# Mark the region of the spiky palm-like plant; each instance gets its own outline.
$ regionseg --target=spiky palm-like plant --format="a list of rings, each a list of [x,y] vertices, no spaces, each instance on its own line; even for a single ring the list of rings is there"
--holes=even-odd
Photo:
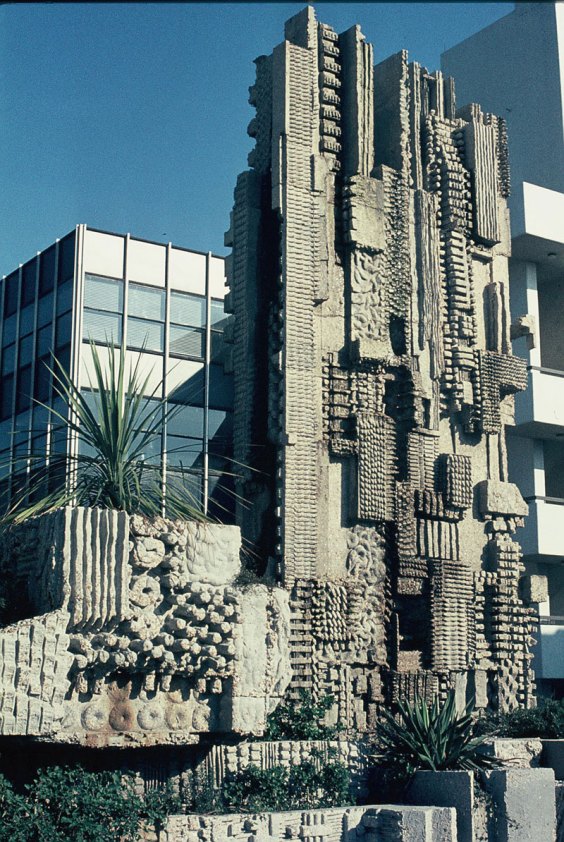
[[[55,389],[68,408],[68,415],[50,410],[68,430],[77,435],[78,452],[51,457],[51,464],[45,464],[45,454],[26,456],[31,466],[30,479],[5,516],[5,522],[18,523],[32,516],[48,512],[68,504],[114,509],[151,516],[163,514],[163,495],[166,495],[166,512],[169,517],[184,519],[206,519],[189,489],[182,474],[168,477],[164,491],[161,464],[148,464],[144,457],[151,445],[161,437],[164,424],[180,410],[179,406],[165,408],[162,402],[149,400],[157,394],[160,384],[148,395],[148,388],[151,372],[144,378],[140,371],[140,358],[128,369],[125,351],[109,344],[109,361],[105,370],[95,345],[91,343],[93,367],[92,406],[57,360],[50,369]],[[61,469],[61,479],[55,490],[41,496],[53,471],[58,465]]]
[[[406,781],[418,770],[475,770],[491,767],[493,760],[478,751],[486,736],[474,736],[475,723],[472,717],[473,705],[471,701],[462,713],[456,711],[455,692],[451,690],[442,706],[436,696],[431,705],[419,697],[412,703],[398,701],[396,717],[390,711],[384,710],[382,720],[377,729],[377,747],[376,758],[380,764],[393,770],[398,779]]]

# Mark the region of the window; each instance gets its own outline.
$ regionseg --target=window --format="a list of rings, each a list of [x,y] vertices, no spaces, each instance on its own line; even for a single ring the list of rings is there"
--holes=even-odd
[[[63,314],[72,308],[73,298],[73,278],[58,287],[57,294],[57,304],[56,309],[58,315]]]
[[[206,306],[205,297],[179,292],[170,292],[170,333],[169,352],[171,356],[180,357],[193,357],[201,359],[205,356],[205,335],[204,331],[206,316]]]
[[[16,337],[17,319],[17,313],[4,320],[2,335],[2,341],[4,346],[8,345],[14,342]]]
[[[4,314],[4,319],[16,313],[18,306],[18,299],[19,283],[18,272],[14,272],[5,279],[3,283],[5,291]]]
[[[172,291],[170,294],[170,320],[176,324],[197,327],[205,327],[205,298],[195,295]]]
[[[12,415],[12,405],[14,381],[14,373],[1,378],[0,385],[1,402],[0,405],[0,417],[2,421]]]
[[[164,324],[166,299],[164,290],[154,288],[132,283],[129,286],[128,311],[128,331],[127,344],[129,348],[154,352],[164,352]]]
[[[12,419],[10,418],[0,423],[0,451],[2,451],[2,455],[0,458],[0,462],[3,462],[7,457],[5,451],[10,449],[12,441]]]
[[[123,288],[123,282],[106,277],[86,274],[84,289],[83,340],[88,341],[92,340],[102,343],[112,342],[117,345],[121,344],[122,338]]]
[[[84,306],[100,310],[114,312],[123,312],[123,282],[108,278],[89,274],[85,274],[84,299]]]
[[[202,477],[200,472],[192,471],[185,469],[170,470],[167,474],[167,486],[180,489],[186,494],[194,507],[202,507],[203,492],[202,485]]]
[[[165,292],[164,290],[143,286],[138,284],[130,283],[129,288],[128,311],[128,315],[151,320],[164,322],[165,316]]]
[[[162,352],[164,349],[164,324],[147,320],[129,317],[128,322],[128,331],[127,344],[128,348],[153,352]]]
[[[202,467],[202,440],[176,436],[171,435],[167,435],[166,443],[167,451],[167,465],[170,467],[177,467],[189,469],[197,469]]]
[[[209,463],[208,494],[208,513],[212,518],[216,518],[225,523],[233,522],[233,514],[235,506],[235,479],[233,475],[237,473],[237,466],[233,466],[224,459],[215,457],[210,454]]]
[[[16,395],[16,413],[27,411],[30,407],[32,386],[31,377],[31,365],[22,366],[18,371],[18,375]]]
[[[231,409],[233,404],[233,383],[232,376],[225,373],[222,366],[215,364],[210,364],[210,370],[209,393],[209,406],[220,409]]]
[[[38,327],[42,327],[52,322],[53,316],[53,306],[54,298],[52,294],[51,294],[39,299],[37,311],[37,319]]]
[[[35,369],[34,398],[44,403],[48,401],[50,394],[51,374],[49,370],[53,362],[49,354],[38,358],[36,362]]]
[[[39,293],[40,297],[48,293],[53,291],[55,279],[55,246],[52,246],[40,255],[39,286]]]
[[[52,349],[52,326],[49,325],[38,330],[37,339],[37,352],[38,356],[49,356],[50,352]]]
[[[203,330],[202,330],[171,324],[169,336],[169,352],[171,356],[180,357],[190,357],[203,358],[205,351],[205,335]]]
[[[5,376],[6,374],[13,373],[15,366],[15,343],[14,343],[3,349],[2,356],[2,375]]]
[[[103,313],[95,311],[85,310],[83,318],[83,339],[89,341],[89,340],[98,341],[103,343],[112,342],[119,345],[121,343],[122,321],[122,316],[117,314]]]
[[[24,307],[35,301],[36,281],[36,260],[33,260],[24,265],[22,272],[22,283],[21,306]]]
[[[173,407],[171,417],[168,418],[167,425],[167,432],[172,435],[199,438],[203,438],[203,427],[204,411],[202,407],[178,404],[175,404],[169,401],[169,407]]]
[[[19,349],[18,366],[21,367],[31,364],[33,356],[33,333],[21,339],[19,343]]]
[[[212,330],[210,337],[211,341],[210,356],[211,361],[221,362],[224,348],[223,332]]]
[[[73,278],[74,274],[75,235],[74,231],[59,242],[58,265],[58,284],[60,285]]]
[[[223,330],[225,324],[230,317],[229,315],[225,313],[223,301],[213,299],[211,300],[210,321],[210,326],[216,330]]]
[[[20,322],[19,329],[20,337],[27,335],[33,331],[34,321],[34,305],[29,305],[20,311]]]
[[[232,413],[220,410],[214,410],[210,409],[208,413],[208,447],[210,455],[219,456],[226,456],[230,454],[231,450],[232,426]]]
[[[70,344],[72,327],[72,314],[69,310],[69,312],[57,318],[56,327],[55,344],[57,349],[63,347],[67,344]]]

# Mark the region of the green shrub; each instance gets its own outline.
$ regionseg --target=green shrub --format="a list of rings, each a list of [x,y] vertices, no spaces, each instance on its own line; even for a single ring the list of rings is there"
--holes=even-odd
[[[14,792],[12,787],[3,775],[0,775],[0,842],[26,842],[29,838],[26,826],[29,814],[28,815],[26,799]]]
[[[312,809],[342,806],[351,803],[350,794],[350,775],[348,769],[343,763],[322,757],[319,753],[314,753],[311,758],[291,767],[275,767],[263,770],[255,766],[250,766],[237,773],[226,776],[221,788],[220,797],[214,806],[217,812],[259,812],[298,809]]]
[[[327,695],[315,703],[309,691],[301,690],[299,703],[289,700],[279,705],[268,718],[267,726],[264,736],[264,740],[323,740],[334,739],[342,729],[341,725],[332,726],[324,724],[323,719],[334,703],[333,696]]]
[[[221,788],[222,805],[226,812],[259,812],[288,809],[288,769],[280,767],[264,770],[252,765],[239,772],[227,775]]]
[[[440,705],[437,697],[429,707],[423,699],[416,699],[413,705],[406,702],[398,702],[396,718],[387,710],[383,710],[383,719],[377,729],[377,761],[391,770],[391,774],[399,781],[407,781],[417,770],[475,770],[493,765],[492,759],[481,754],[479,748],[485,739],[485,735],[477,736],[472,716],[472,704],[468,705],[462,714],[457,713],[454,690],[450,692],[444,704]]]
[[[51,767],[39,771],[34,781],[25,788],[25,795],[16,794],[4,777],[0,776],[0,842],[118,842],[137,842],[144,824],[160,829],[167,814],[179,811],[181,804],[167,789],[155,790],[142,799],[134,792],[134,779],[116,772],[89,773],[80,767]]]
[[[537,708],[523,709],[516,709],[510,712],[502,714],[487,714],[480,718],[477,724],[478,732],[486,735],[515,738],[531,738],[554,739],[564,738],[564,700],[541,700]]]

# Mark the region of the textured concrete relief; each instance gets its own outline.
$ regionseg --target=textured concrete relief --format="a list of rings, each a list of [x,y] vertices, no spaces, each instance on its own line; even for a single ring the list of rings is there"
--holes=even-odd
[[[371,728],[381,706],[401,697],[443,695],[454,686],[460,698],[475,696],[478,705],[507,708],[535,703],[530,648],[535,603],[524,601],[520,550],[514,534],[528,510],[517,489],[507,482],[506,427],[512,423],[513,394],[527,386],[524,362],[511,355],[507,292],[509,174],[505,123],[474,105],[457,110],[454,82],[409,61],[404,50],[372,68],[372,49],[357,26],[340,35],[308,8],[287,22],[284,43],[259,62],[252,97],[257,155],[250,155],[253,196],[237,187],[233,219],[246,219],[246,227],[231,228],[230,303],[234,316],[234,355],[242,332],[257,364],[253,372],[235,368],[235,393],[247,396],[244,405],[235,405],[235,456],[243,461],[254,453],[269,453],[271,472],[241,480],[241,497],[260,496],[262,515],[251,517],[242,508],[238,518],[245,538],[256,545],[291,596],[290,648],[294,670],[290,694],[307,687],[316,696],[334,694],[337,714],[353,731]],[[260,323],[273,326],[275,345],[260,344]],[[249,321],[246,302],[252,302],[254,322]]]
[[[57,610],[3,629],[0,635],[3,656],[2,734],[41,734],[61,741],[103,745],[197,742],[200,734],[216,731],[263,732],[268,714],[282,697],[290,680],[289,649],[289,596],[283,589],[257,585],[242,591],[233,583],[240,570],[240,536],[238,527],[131,517],[121,513],[69,508],[12,529],[5,548],[14,570],[32,594],[39,570],[41,587],[35,591],[38,604]]]
[[[302,839],[308,842],[342,842],[370,837],[387,842],[433,842],[439,838],[443,842],[456,842],[456,814],[454,808],[443,807],[385,806],[374,807],[354,807],[246,815],[207,816],[203,815],[173,816],[168,819],[165,832],[165,842],[209,842],[213,840],[229,838],[239,842],[281,842],[285,839]]]

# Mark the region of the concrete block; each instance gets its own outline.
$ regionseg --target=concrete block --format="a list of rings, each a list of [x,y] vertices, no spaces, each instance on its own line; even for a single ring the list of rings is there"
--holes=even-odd
[[[487,741],[482,747],[483,753],[496,759],[503,767],[524,768],[538,767],[540,764],[541,754],[543,747],[541,740],[532,738],[517,739],[505,738],[496,738]]]
[[[456,812],[457,836],[458,842],[473,842],[474,838],[475,783],[473,774],[468,771],[418,771],[415,775],[406,795],[406,800],[411,804],[454,808]]]
[[[489,479],[479,483],[479,500],[480,512],[483,514],[495,514],[525,516],[528,515],[529,509],[516,485],[512,483],[498,481]]]
[[[525,601],[531,603],[540,603],[548,600],[548,577],[541,575],[529,575],[523,577],[522,589]]]
[[[483,774],[485,790],[492,797],[495,820],[495,842],[553,842],[555,836],[556,820],[555,797],[555,783],[553,769],[512,769],[494,770]]]

